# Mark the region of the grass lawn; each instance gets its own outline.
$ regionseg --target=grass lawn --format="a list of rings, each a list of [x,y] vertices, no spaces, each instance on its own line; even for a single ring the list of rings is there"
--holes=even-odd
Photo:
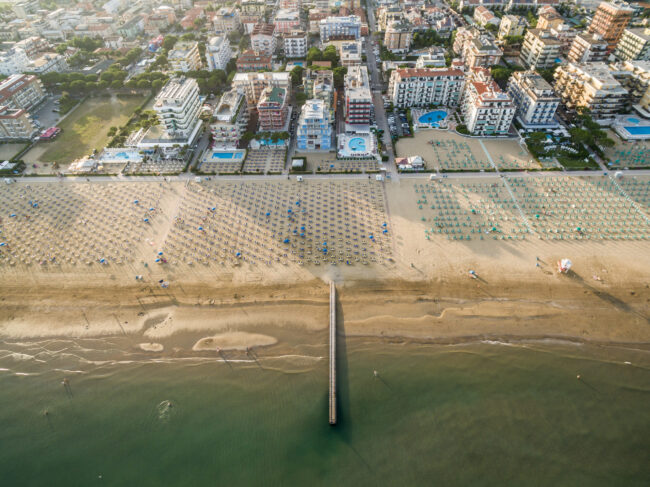
[[[144,101],[145,97],[134,96],[122,98],[113,97],[109,98],[89,98],[63,121],[59,125],[64,131],[52,142],[42,142],[38,144],[24,156],[24,160],[29,163],[42,162],[56,162],[67,165],[76,159],[89,154],[95,149],[100,150],[105,146],[109,138],[107,132],[111,126],[119,127],[125,123],[139,105]]]

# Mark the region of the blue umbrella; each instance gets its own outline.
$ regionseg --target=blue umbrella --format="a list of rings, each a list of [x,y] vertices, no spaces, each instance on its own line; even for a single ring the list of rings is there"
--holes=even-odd
[[[304,225],[300,227],[301,230],[305,230],[305,226]]]
[[[203,227],[199,226],[198,229],[199,231],[203,231]]]
[[[267,217],[271,215],[270,211],[269,213],[268,211],[266,214]]]
[[[287,238],[285,238],[284,241],[284,243],[288,243],[291,241]]]
[[[163,252],[161,251],[159,252],[158,253],[159,256],[163,255]]]
[[[303,233],[300,234],[301,237],[305,237],[305,234]]]
[[[158,263],[160,262],[160,259],[155,259],[155,262]]]
[[[12,218],[17,216],[15,215],[17,214],[13,213],[9,215],[11,216],[9,217],[13,217]]]
[[[144,218],[144,222],[149,222],[149,219],[148,218]]]
[[[388,226],[387,225],[385,222],[381,225],[384,227]]]
[[[239,252],[237,252],[236,255],[236,257],[241,257],[242,254]]]
[[[7,243],[4,242],[0,243],[0,247],[6,246],[6,244]]]
[[[153,211],[156,209],[152,207],[148,209],[150,210],[148,211]]]
[[[101,263],[105,263],[105,259],[103,258],[98,261]]]
[[[134,200],[134,204],[137,204],[135,205],[139,204],[139,200]]]

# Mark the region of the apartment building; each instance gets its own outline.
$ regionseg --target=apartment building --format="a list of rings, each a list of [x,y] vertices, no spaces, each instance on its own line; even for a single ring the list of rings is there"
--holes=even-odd
[[[406,108],[413,106],[420,106],[437,105],[454,106],[459,103],[465,84],[465,75],[463,71],[457,69],[437,68],[401,68],[392,71],[387,95],[395,106]]]
[[[235,89],[243,91],[246,96],[249,107],[256,107],[263,90],[268,87],[278,87],[289,91],[291,84],[290,73],[286,72],[243,73],[239,72],[234,75],[232,86]]]
[[[631,60],[650,60],[650,28],[643,28],[633,29],[631,28],[625,29],[623,34],[618,44],[614,53],[616,57],[624,61]]]
[[[227,65],[232,57],[232,52],[229,40],[226,36],[219,36],[211,37],[206,45],[206,50],[205,54],[208,67],[208,70],[212,71],[217,70],[226,70]]]
[[[283,88],[267,86],[261,93],[257,107],[259,122],[261,131],[280,131],[284,129],[287,121],[288,113],[288,90]]]
[[[330,70],[318,70],[306,69],[303,78],[304,91],[308,98],[313,99],[321,99],[325,101],[331,109],[333,106],[333,99],[334,89],[333,72]]]
[[[640,60],[630,60],[610,66],[613,75],[629,93],[629,102],[633,105],[638,105],[646,111],[650,111],[650,61]]]
[[[537,29],[529,29],[526,33],[519,58],[526,67],[538,69],[549,68],[556,64],[556,59],[560,56],[561,42],[548,31]]]
[[[273,24],[259,23],[253,28],[253,30],[250,37],[252,49],[258,52],[263,53],[269,56],[273,56],[277,47],[277,41],[275,35],[275,27]]]
[[[516,115],[524,126],[542,126],[557,125],[554,116],[559,105],[560,99],[555,93],[551,85],[534,70],[526,71],[514,72],[510,78],[508,83],[507,92],[511,96],[516,107]]]
[[[12,108],[4,105],[0,107],[0,140],[7,140],[28,139],[35,135],[38,131],[32,122],[28,114],[25,110]]]
[[[474,21],[479,25],[484,27],[489,23],[493,24],[498,26],[500,21],[489,9],[482,5],[475,8],[473,16]]]
[[[438,46],[432,46],[424,53],[419,55],[415,65],[416,69],[417,68],[446,67],[446,57],[445,59],[446,50]]]
[[[623,4],[602,2],[598,7],[588,28],[588,32],[600,34],[608,44],[608,51],[613,51],[624,32],[635,11],[626,4]]]
[[[198,42],[183,41],[179,41],[168,54],[168,61],[170,66],[173,71],[178,71],[182,72],[193,71],[202,69],[202,63],[198,47]]]
[[[605,61],[608,55],[608,43],[598,34],[592,34],[585,32],[580,32],[575,38],[570,48],[567,58],[570,62],[578,63],[595,62]]]
[[[554,73],[554,87],[556,92],[560,97],[564,106],[569,110],[575,110],[580,107],[588,108],[595,119],[605,119],[612,118],[621,109],[625,107],[629,96],[627,91],[614,77],[607,65],[602,63],[585,63],[581,64],[571,63],[559,66]]]
[[[523,36],[525,30],[527,26],[527,22],[524,18],[520,16],[507,14],[502,17],[500,25],[499,24],[498,38],[502,39],[506,37],[519,36]]]
[[[240,21],[244,29],[245,33],[250,35],[257,24],[264,21],[266,6],[264,2],[253,0],[242,0],[241,5]]]
[[[386,29],[384,36],[384,44],[385,48],[393,53],[408,53],[410,48],[413,36],[413,29],[411,25],[408,21],[404,20],[404,21],[390,23]]]
[[[578,33],[578,31],[567,24],[560,24],[558,27],[552,28],[548,30],[554,38],[555,37],[561,43],[560,48],[560,53],[563,55],[567,55]]]
[[[360,65],[362,62],[362,42],[359,40],[352,40],[350,41],[339,41],[338,46],[341,65],[345,67]]]
[[[493,37],[485,31],[474,27],[469,28],[459,28],[457,32],[453,47],[454,52],[461,55],[462,59],[469,68],[478,67],[490,67],[498,64],[504,52],[495,45]]]
[[[298,121],[296,133],[297,146],[298,150],[330,150],[332,138],[332,123],[329,108],[323,100],[319,99],[310,99],[302,107],[300,116]]]
[[[284,45],[284,53],[286,58],[305,58],[308,50],[308,37],[306,32],[302,30],[295,30],[284,35],[283,43]]]
[[[543,30],[547,30],[555,28],[564,23],[564,19],[553,7],[549,7],[538,13],[538,20],[536,26],[537,29]]]
[[[177,77],[169,80],[156,97],[153,107],[157,114],[161,125],[171,139],[189,139],[200,123],[199,116],[201,108],[201,102],[199,98],[199,89],[197,83],[194,79],[183,77]]]
[[[361,35],[361,22],[359,17],[354,15],[344,17],[331,17],[331,16],[321,20],[319,25],[320,29],[320,38],[322,45],[333,39],[359,39]]]
[[[13,74],[6,79],[0,82],[0,106],[4,106],[14,109],[20,109],[28,111],[42,102],[45,98],[46,94],[41,82],[35,75]]]
[[[240,30],[241,22],[238,10],[234,7],[230,6],[231,7],[226,6],[219,9],[214,16],[212,21],[215,32],[226,34],[231,32]]]
[[[391,23],[403,21],[405,19],[403,10],[400,6],[396,5],[390,5],[392,6],[383,7],[379,9],[377,17],[377,23],[379,31],[384,32]]]
[[[344,78],[345,94],[345,119],[348,124],[358,125],[369,125],[373,108],[373,104],[367,67],[365,66],[351,66]]]
[[[272,70],[272,59],[270,56],[251,50],[246,50],[238,56],[236,63],[237,71],[245,72],[252,71]]]
[[[508,134],[516,109],[513,100],[509,94],[501,90],[491,77],[488,68],[477,67],[470,70],[466,84],[461,108],[466,126],[470,133],[481,136],[494,135],[504,135]]]
[[[213,113],[212,120],[210,124],[210,128],[214,146],[224,146],[228,148],[236,148],[242,136],[245,132],[247,128],[249,120],[249,112],[246,100],[245,95],[232,88],[223,94]]]
[[[294,30],[297,30],[301,28],[301,24],[300,11],[297,9],[279,9],[273,21],[276,33],[281,34],[288,33]]]

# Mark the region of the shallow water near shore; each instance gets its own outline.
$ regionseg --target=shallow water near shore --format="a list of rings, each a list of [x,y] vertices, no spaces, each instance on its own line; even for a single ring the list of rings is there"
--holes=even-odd
[[[306,345],[289,352],[272,347],[249,354],[163,356],[121,351],[117,339],[87,340],[0,341],[0,426],[2,434],[0,453],[0,477],[6,486],[121,485],[478,485],[647,485],[650,471],[647,460],[650,449],[650,352],[622,347],[535,341],[506,344],[495,342],[437,345],[339,337],[339,425],[327,425],[327,356],[325,343]]]

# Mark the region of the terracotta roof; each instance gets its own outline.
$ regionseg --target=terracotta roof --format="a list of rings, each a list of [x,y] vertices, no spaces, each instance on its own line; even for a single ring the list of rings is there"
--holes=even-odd
[[[464,74],[461,70],[457,69],[438,69],[405,68],[396,70],[401,78],[420,77],[448,76],[464,76]]]

